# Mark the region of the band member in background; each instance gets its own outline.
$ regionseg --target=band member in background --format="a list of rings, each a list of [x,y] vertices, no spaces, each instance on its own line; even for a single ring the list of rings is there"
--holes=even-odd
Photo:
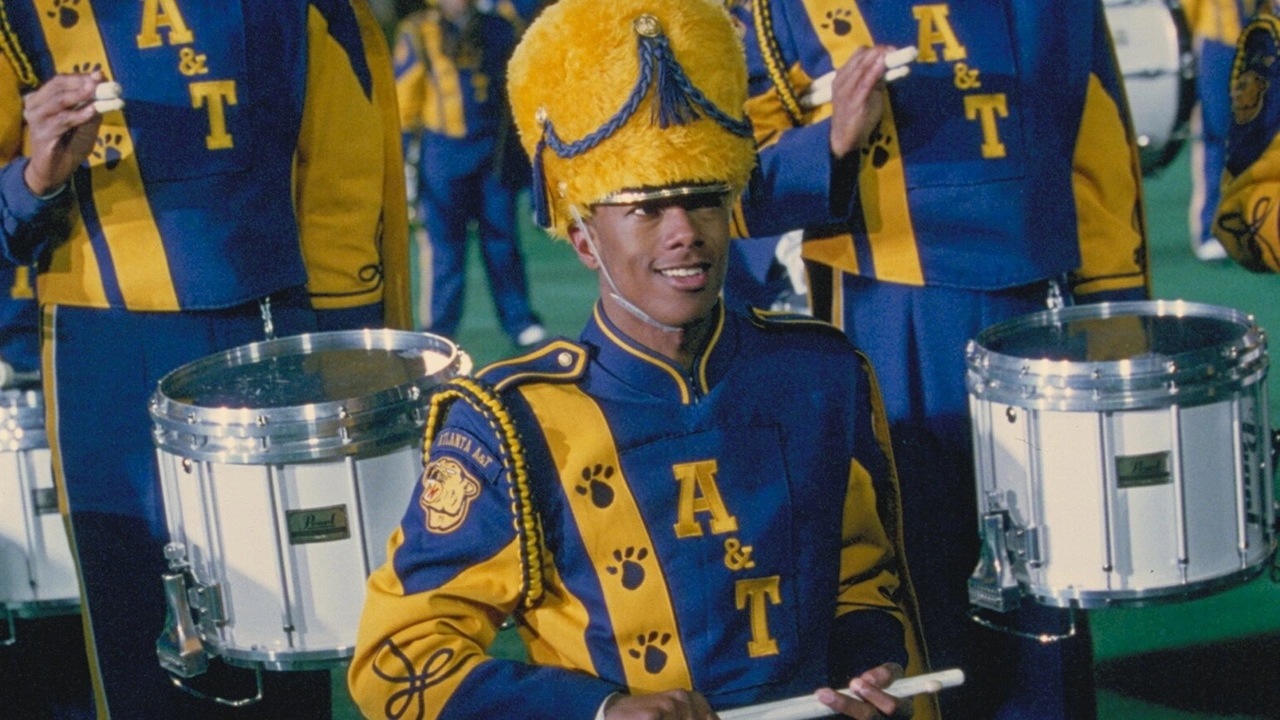
[[[1280,120],[1280,22],[1271,6],[1265,5],[1241,34],[1237,45],[1230,83],[1232,123],[1229,131],[1220,202],[1214,224],[1214,233],[1231,257],[1243,266],[1255,272],[1280,272]]]
[[[852,221],[828,224],[816,217],[802,224],[814,315],[831,320],[868,354],[882,383],[902,485],[906,548],[922,612],[923,632],[933,666],[961,666],[969,676],[964,689],[941,695],[944,718],[1082,719],[1095,715],[1091,639],[1082,613],[1075,638],[1049,646],[984,629],[969,620],[967,581],[979,558],[978,518],[964,362],[965,343],[991,324],[1060,302],[1146,297],[1147,269],[1140,165],[1101,0],[919,4],[902,0],[839,2],[739,0],[733,6],[746,38],[752,98],[747,104],[765,167],[783,159],[801,168],[835,162],[829,207],[853,207]],[[849,73],[877,46],[918,51],[907,75],[888,84],[870,103],[850,99]],[[1032,606],[999,620],[1024,631],[1066,634],[1068,622],[1064,612]],[[883,112],[867,143],[851,150],[842,128],[852,120]],[[830,102],[817,103],[817,79],[835,71]],[[781,210],[793,204],[789,197],[752,200]]]
[[[1192,190],[1188,221],[1193,252],[1200,260],[1218,260],[1226,257],[1225,251],[1213,234],[1213,220],[1220,198],[1220,190],[1228,132],[1231,122],[1230,78],[1236,43],[1243,25],[1249,19],[1254,2],[1247,0],[1185,0],[1182,4],[1192,34],[1196,63],[1196,105],[1193,111],[1190,137]]]
[[[100,718],[327,717],[330,713],[329,672],[266,673],[265,700],[237,711],[176,690],[156,660],[156,639],[165,624],[163,547],[168,538],[147,404],[160,378],[184,363],[274,334],[366,326],[407,326],[407,215],[390,54],[366,2],[315,2],[219,3],[215,2],[65,3],[50,12],[42,2],[6,3],[0,70],[0,117],[21,128],[24,93],[54,86],[47,111],[75,125],[50,134],[31,123],[26,157],[20,132],[4,135],[0,201],[6,208],[0,248],[14,263],[35,263],[42,316],[42,374],[55,472],[81,580],[88,655]],[[209,674],[189,681],[199,691],[238,699],[254,694],[253,673],[216,664]]]
[[[519,348],[543,341],[548,335],[531,308],[525,268],[517,234],[516,195],[528,182],[528,164],[503,162],[509,153],[517,152],[505,91],[505,68],[516,42],[516,28],[500,16],[476,10],[476,0],[430,0],[427,8],[407,16],[399,25],[395,46],[396,82],[406,149],[416,145],[416,179],[417,214],[426,236],[419,235],[418,256],[431,259],[420,280],[419,324],[437,334],[455,337],[463,314],[469,225],[475,222],[481,256],[501,328]]]
[[[598,275],[600,298],[578,342],[560,339],[442,387],[428,416],[426,466],[419,491],[390,542],[388,563],[372,575],[348,683],[367,717],[484,718],[711,718],[713,711],[815,692],[837,715],[876,718],[911,709],[880,690],[903,672],[923,667],[909,622],[910,594],[897,532],[896,484],[873,378],[853,347],[836,329],[805,316],[739,315],[721,301],[733,201],[757,169],[750,127],[745,119],[746,75],[740,42],[725,10],[716,3],[685,0],[558,0],[531,25],[510,64],[510,94],[523,145],[533,158],[535,200],[545,227],[569,240],[582,263]],[[486,655],[499,625],[512,615],[528,651],[528,663]],[[881,72],[869,64],[863,86],[868,92]],[[830,690],[852,683],[862,702]]]

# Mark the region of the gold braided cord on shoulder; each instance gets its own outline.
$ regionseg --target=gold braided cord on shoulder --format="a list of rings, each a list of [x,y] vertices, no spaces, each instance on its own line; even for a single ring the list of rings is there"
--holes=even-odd
[[[26,88],[35,88],[38,84],[38,80],[31,62],[23,50],[9,22],[6,3],[0,0],[0,52],[9,59],[20,82]]]
[[[789,80],[774,30],[771,4],[769,0],[752,0],[752,10],[758,45],[768,73],[785,109],[795,125],[802,125],[804,112],[800,105],[798,96]]]
[[[442,386],[432,398],[424,434],[424,462],[439,431],[448,408],[456,401],[461,400],[481,414],[499,439],[498,453],[508,479],[508,491],[515,527],[519,538],[522,570],[522,595],[524,608],[532,608],[540,601],[544,592],[544,582],[542,570],[542,538],[540,525],[532,506],[524,448],[514,424],[502,401],[491,389],[467,377],[457,377]]]

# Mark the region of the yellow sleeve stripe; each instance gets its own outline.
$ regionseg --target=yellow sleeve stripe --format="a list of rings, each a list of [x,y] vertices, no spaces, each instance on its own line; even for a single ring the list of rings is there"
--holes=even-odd
[[[1120,107],[1095,76],[1090,75],[1083,117],[1074,154],[1072,179],[1077,215],[1077,228],[1082,263],[1076,277],[1075,290],[1082,293],[1139,287],[1146,285],[1146,267],[1145,219],[1142,214],[1140,171],[1135,147],[1130,141],[1129,129],[1124,125]],[[1118,163],[1117,158],[1128,159]]]

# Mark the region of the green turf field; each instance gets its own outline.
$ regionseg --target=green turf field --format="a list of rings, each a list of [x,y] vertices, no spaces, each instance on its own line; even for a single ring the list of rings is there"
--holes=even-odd
[[[1280,587],[1264,575],[1248,584],[1202,599],[1133,609],[1109,609],[1089,613],[1094,630],[1100,720],[1186,720],[1280,718]],[[1204,263],[1192,256],[1187,238],[1187,205],[1190,189],[1187,153],[1183,152],[1168,168],[1147,180],[1146,187],[1155,298],[1188,300],[1232,307],[1255,315],[1261,326],[1280,330],[1280,278],[1251,274],[1227,262]],[[575,337],[596,295],[595,275],[582,268],[566,242],[552,242],[526,222],[523,234],[533,303],[551,333]],[[458,341],[480,365],[515,353],[498,327],[478,258],[473,254],[469,264],[467,304]],[[335,719],[356,718],[335,682]],[[1280,394],[1274,376],[1270,379],[1273,426],[1280,420],[1277,404]],[[514,638],[506,634],[499,640],[509,649]]]

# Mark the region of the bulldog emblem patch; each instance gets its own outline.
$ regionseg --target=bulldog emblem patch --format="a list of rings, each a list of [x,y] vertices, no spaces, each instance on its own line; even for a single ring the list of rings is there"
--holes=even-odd
[[[442,457],[432,461],[425,469],[422,482],[423,487],[419,502],[426,514],[426,526],[429,531],[438,534],[447,534],[459,528],[467,516],[472,500],[480,494],[480,483],[454,458]]]

